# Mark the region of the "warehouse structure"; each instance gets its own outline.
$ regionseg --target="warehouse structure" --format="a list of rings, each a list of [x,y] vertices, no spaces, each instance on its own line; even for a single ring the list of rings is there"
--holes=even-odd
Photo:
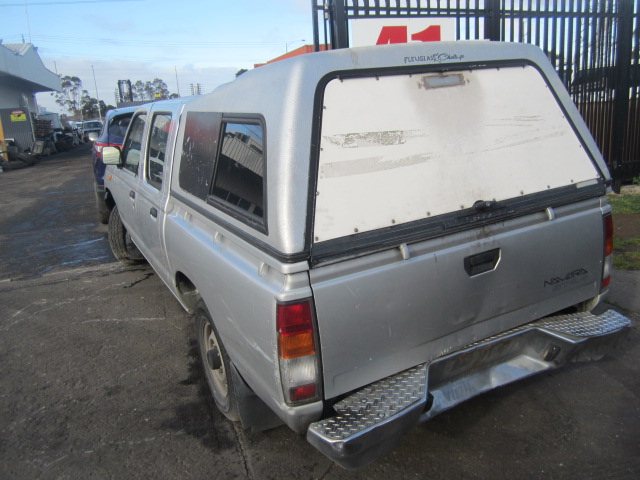
[[[0,39],[0,137],[3,151],[5,144],[4,139],[13,138],[19,150],[24,150],[30,147],[34,140],[34,133],[33,119],[37,112],[37,106],[35,96],[36,92],[56,91],[61,89],[61,81],[59,77],[45,67],[37,52],[37,48],[30,43],[2,44]]]

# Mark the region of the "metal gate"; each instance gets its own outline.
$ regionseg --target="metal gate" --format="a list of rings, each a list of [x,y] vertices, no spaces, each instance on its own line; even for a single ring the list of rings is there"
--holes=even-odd
[[[458,40],[481,39],[535,44],[545,52],[555,67],[590,129],[612,173],[616,191],[624,181],[640,176],[640,13],[639,0],[312,0],[314,24],[314,41],[317,51],[322,42],[332,48],[345,48],[349,46],[349,20],[371,18],[426,17],[455,18],[456,34]]]

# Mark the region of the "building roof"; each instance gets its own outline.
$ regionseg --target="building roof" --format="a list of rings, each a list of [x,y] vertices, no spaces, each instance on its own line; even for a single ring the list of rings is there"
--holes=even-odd
[[[29,43],[5,44],[0,44],[0,82],[6,82],[14,84],[20,83],[22,88],[33,93],[47,91],[56,91],[61,89],[61,81],[59,77],[45,67],[37,52],[37,48]]]
[[[269,64],[304,54],[314,53],[315,49],[313,45],[304,45],[298,48],[273,59],[269,60],[265,63],[254,64],[254,68]],[[327,45],[323,44],[319,46],[319,51],[324,51],[329,49]]]

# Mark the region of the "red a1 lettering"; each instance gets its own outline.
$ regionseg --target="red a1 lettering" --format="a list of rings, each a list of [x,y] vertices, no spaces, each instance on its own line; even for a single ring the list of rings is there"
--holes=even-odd
[[[403,43],[407,43],[408,39],[407,26],[384,26],[381,30],[380,34],[376,43],[376,45],[392,44]]]
[[[440,25],[433,25],[420,32],[411,35],[411,40],[414,41],[428,42],[433,41],[441,41],[441,29]]]

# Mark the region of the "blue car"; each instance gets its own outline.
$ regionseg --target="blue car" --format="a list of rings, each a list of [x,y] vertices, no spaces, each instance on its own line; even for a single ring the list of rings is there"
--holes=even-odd
[[[138,107],[134,106],[114,109],[107,112],[103,128],[98,139],[94,142],[92,150],[92,157],[94,176],[94,185],[99,221],[103,224],[107,224],[113,203],[112,199],[108,198],[104,186],[104,180],[105,166],[102,160],[102,149],[106,146],[112,146],[121,147],[122,142],[133,114]]]

